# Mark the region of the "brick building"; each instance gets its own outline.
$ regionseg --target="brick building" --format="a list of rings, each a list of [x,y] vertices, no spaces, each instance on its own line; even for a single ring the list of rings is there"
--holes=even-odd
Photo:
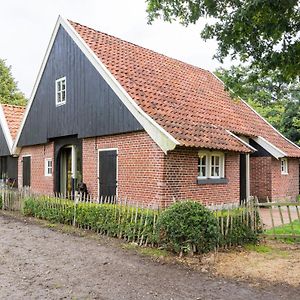
[[[13,150],[19,152],[19,186],[30,185],[33,190],[43,193],[58,192],[65,193],[75,190],[78,182],[86,183],[89,193],[96,197],[101,196],[120,195],[135,200],[159,204],[165,204],[177,199],[191,199],[203,202],[237,202],[252,195],[262,198],[278,199],[287,198],[293,201],[299,193],[299,166],[300,148],[284,137],[242,100],[233,100],[225,90],[222,82],[210,72],[165,56],[79,24],[59,17],[41,68]]]
[[[18,168],[18,162],[17,153],[13,153],[13,144],[15,140],[25,111],[25,107],[13,105],[4,104],[0,104],[0,177],[1,183],[6,183],[12,186],[17,186]]]

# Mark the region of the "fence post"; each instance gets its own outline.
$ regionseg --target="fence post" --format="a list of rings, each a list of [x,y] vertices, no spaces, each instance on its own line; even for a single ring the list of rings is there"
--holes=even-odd
[[[73,224],[74,228],[76,225],[76,213],[77,205],[79,201],[79,196],[77,191],[75,191],[74,204],[74,209]]]

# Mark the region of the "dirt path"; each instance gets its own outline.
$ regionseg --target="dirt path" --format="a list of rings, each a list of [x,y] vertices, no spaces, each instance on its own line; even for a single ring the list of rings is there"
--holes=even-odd
[[[272,228],[272,221],[269,208],[260,208],[260,215],[265,228],[268,229]],[[277,226],[283,225],[282,224],[280,213],[278,208],[272,208],[273,220],[275,228]],[[284,224],[289,224],[290,222],[288,212],[286,207],[281,207],[282,212],[282,216]],[[297,211],[295,207],[290,207],[290,212],[291,220],[293,221],[298,219],[298,216]]]
[[[0,215],[0,299],[140,299],[273,299],[297,299],[299,295],[296,289],[285,286],[279,286],[260,288],[251,286],[241,282],[228,281],[205,274],[190,270],[178,265],[161,264],[136,254],[131,251],[122,249],[113,241],[104,238],[95,240],[59,232],[27,222],[19,221],[10,217]]]

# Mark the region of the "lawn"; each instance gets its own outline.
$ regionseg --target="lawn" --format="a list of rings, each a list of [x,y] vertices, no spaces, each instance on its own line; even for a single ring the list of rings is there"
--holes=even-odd
[[[278,238],[284,238],[288,241],[293,241],[300,242],[300,224],[299,220],[296,220],[292,222],[293,223],[283,225],[276,227],[273,229],[269,229],[264,232],[268,235],[278,235]],[[296,238],[295,240],[293,237],[294,235]]]

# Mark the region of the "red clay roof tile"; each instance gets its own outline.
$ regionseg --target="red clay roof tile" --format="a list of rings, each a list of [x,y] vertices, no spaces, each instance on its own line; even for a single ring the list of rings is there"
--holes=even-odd
[[[300,157],[300,150],[277,132],[241,100],[233,100],[225,89],[223,83],[210,72],[122,40],[71,21],[69,22],[106,67],[138,105],[161,126],[183,145],[196,147],[246,152],[250,152],[247,147],[229,134],[226,130],[230,130],[234,133],[249,136],[262,136],[287,154],[292,157]]]
[[[17,135],[18,130],[20,126],[25,111],[25,107],[21,106],[11,105],[6,104],[2,104],[2,106],[4,113],[13,141],[14,141]]]

